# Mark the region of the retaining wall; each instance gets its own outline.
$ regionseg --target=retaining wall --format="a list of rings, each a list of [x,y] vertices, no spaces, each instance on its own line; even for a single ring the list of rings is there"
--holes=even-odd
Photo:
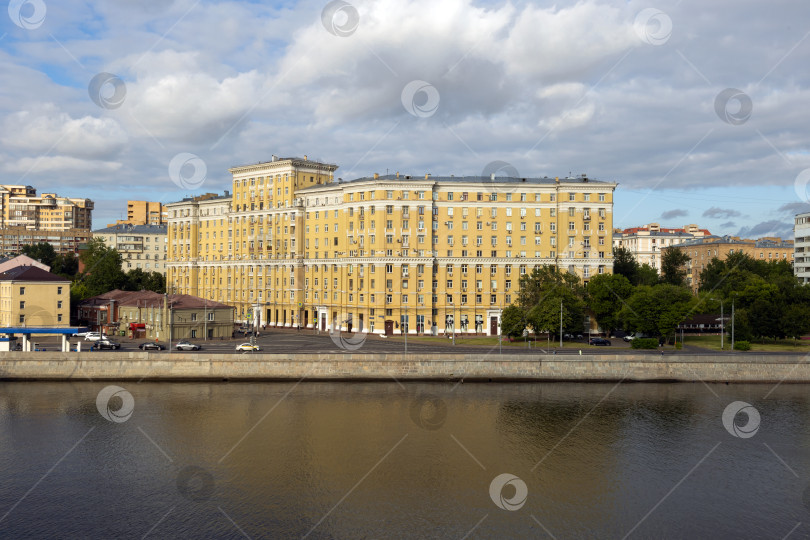
[[[242,354],[115,352],[77,352],[0,353],[0,380],[85,380],[89,379],[136,380],[336,380],[426,380],[510,380],[637,381],[810,382],[810,365],[803,355],[769,355],[747,354],[725,355],[588,355],[504,355],[500,356],[468,354]]]

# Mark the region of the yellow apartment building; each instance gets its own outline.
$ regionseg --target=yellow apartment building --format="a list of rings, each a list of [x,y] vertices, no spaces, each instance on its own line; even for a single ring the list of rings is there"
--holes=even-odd
[[[0,327],[7,328],[13,327],[62,328],[69,328],[70,292],[70,281],[35,266],[18,266],[0,274]]]
[[[127,220],[118,220],[113,224],[109,224],[108,227],[112,227],[116,225],[152,225],[157,226],[165,224],[165,210],[163,205],[159,202],[130,200],[127,204]]]
[[[85,199],[61,197],[53,193],[45,193],[38,196],[35,188],[31,186],[15,185],[0,185],[0,229],[20,228],[43,231],[67,231],[73,229],[79,229],[90,230],[94,205],[91,200]]]
[[[501,310],[515,300],[520,276],[541,265],[554,265],[588,280],[593,275],[612,271],[613,196],[616,184],[582,177],[557,178],[441,177],[393,174],[346,181],[333,178],[338,166],[299,158],[274,158],[270,161],[232,168],[232,193],[191,198],[166,205],[168,226],[167,285],[171,292],[194,295],[235,306],[237,321],[253,324],[398,334],[462,332],[497,335]]]

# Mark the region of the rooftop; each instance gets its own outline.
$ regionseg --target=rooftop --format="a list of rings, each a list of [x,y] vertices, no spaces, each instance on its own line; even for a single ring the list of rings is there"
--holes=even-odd
[[[430,175],[418,176],[398,174],[378,175],[370,177],[362,177],[350,180],[338,179],[329,184],[323,184],[311,186],[297,190],[303,192],[331,188],[338,184],[350,184],[367,182],[371,183],[380,182],[398,182],[402,183],[415,182],[428,182],[470,184],[479,184],[483,187],[490,186],[494,188],[502,189],[506,186],[516,187],[523,184],[537,185],[574,184],[596,184],[608,186],[616,184],[612,182],[597,180],[586,176],[566,177],[518,177],[496,176],[436,176]]]
[[[117,289],[89,298],[79,303],[84,307],[107,305],[112,301],[118,306],[133,307],[163,307],[165,295],[151,291],[144,290],[138,291],[125,291]],[[169,294],[168,299],[173,309],[214,309],[225,308],[232,309],[232,307],[222,303],[190,295],[178,294]]]
[[[758,248],[762,247],[779,248],[792,248],[794,244],[793,240],[784,240],[780,238],[744,239],[730,235],[720,236],[713,235],[708,237],[691,239],[684,242],[677,246],[682,247],[695,246],[712,244],[751,245]]]
[[[0,281],[18,281],[41,282],[59,282],[70,283],[70,280],[58,275],[49,272],[35,266],[18,266],[0,274]]]
[[[159,225],[150,225],[152,224],[142,225],[118,224],[99,229],[93,231],[93,233],[110,234],[121,234],[125,233],[134,234],[167,234],[167,227],[165,224]]]

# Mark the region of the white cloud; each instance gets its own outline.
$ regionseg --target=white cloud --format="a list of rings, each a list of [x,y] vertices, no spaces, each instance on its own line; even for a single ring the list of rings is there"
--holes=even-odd
[[[137,65],[137,80],[127,83],[127,99],[122,109],[129,113],[128,128],[142,136],[150,136],[159,140],[164,138],[188,141],[214,141],[236,126],[242,117],[259,104],[264,79],[255,71],[217,76],[207,71],[200,65],[199,56],[193,53],[182,53],[170,50],[155,54],[149,53]],[[219,71],[227,71],[220,67]]]
[[[77,172],[96,174],[101,173],[112,173],[121,169],[123,163],[110,161],[87,160],[66,156],[43,156],[39,157],[26,157],[15,160],[6,161],[3,165],[4,171],[12,173],[21,173],[25,175],[57,172],[61,174]],[[110,179],[98,177],[98,180],[102,181],[110,187],[120,185],[117,181],[110,184]],[[46,187],[52,187],[51,183]]]
[[[45,103],[35,109],[19,111],[8,116],[3,125],[3,134],[0,139],[4,145],[22,150],[26,152],[40,154],[59,154],[80,159],[98,159],[117,155],[128,142],[128,137],[116,120],[109,118],[100,118],[89,116],[74,119],[68,114],[59,110],[55,104]]]

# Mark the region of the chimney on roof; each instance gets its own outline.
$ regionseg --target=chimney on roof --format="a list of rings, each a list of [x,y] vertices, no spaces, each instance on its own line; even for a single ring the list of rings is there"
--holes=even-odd
[[[271,161],[274,162],[278,160],[278,157],[276,155],[272,155]]]
[[[400,173],[398,172],[396,172],[396,178],[399,179]]]
[[[378,173],[374,173],[373,178],[374,176],[375,181],[377,179],[379,179],[379,175]]]
[[[494,181],[495,179],[495,173],[491,173],[490,178],[491,181]]]
[[[308,156],[306,155],[304,155],[304,161],[307,161],[308,160]]]

